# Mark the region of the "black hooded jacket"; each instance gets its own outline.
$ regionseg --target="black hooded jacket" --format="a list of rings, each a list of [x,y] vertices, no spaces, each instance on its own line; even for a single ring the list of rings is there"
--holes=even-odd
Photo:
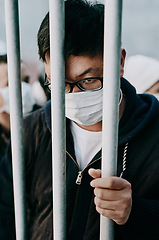
[[[115,231],[115,240],[145,240],[158,239],[159,233],[159,154],[159,104],[156,98],[147,94],[137,95],[135,89],[124,79],[122,79],[121,86],[126,102],[125,109],[119,124],[119,136],[118,157],[117,176],[120,176],[123,169],[123,154],[125,146],[128,142],[126,161],[126,169],[122,177],[126,179],[132,184],[132,210],[127,223],[121,226],[114,223]],[[52,240],[52,165],[51,161],[52,151],[50,111],[51,102],[48,102],[45,107],[29,115],[25,118],[24,125],[25,150],[26,170],[26,187],[28,219],[29,240]],[[79,170],[75,155],[73,139],[70,129],[70,122],[67,118],[66,123],[66,162],[67,178],[66,182],[67,196],[67,240],[99,240],[99,215],[95,210],[93,190],[90,186],[91,177],[87,174],[90,167],[96,168],[100,168],[101,162],[101,150],[97,153],[89,164],[82,172],[82,177],[81,184],[77,186],[76,181]],[[0,239],[14,239],[14,219],[11,164],[10,149],[8,147],[8,155],[1,161],[0,170]]]

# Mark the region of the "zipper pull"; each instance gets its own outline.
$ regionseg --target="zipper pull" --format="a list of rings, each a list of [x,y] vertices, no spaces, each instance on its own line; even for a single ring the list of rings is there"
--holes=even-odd
[[[82,171],[79,171],[78,174],[76,181],[76,184],[80,185],[81,184],[82,176]]]

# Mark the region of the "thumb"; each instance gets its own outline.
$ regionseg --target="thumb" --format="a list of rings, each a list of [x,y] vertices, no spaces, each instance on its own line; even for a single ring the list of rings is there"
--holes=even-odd
[[[96,169],[90,168],[88,172],[91,177],[94,178],[100,178],[101,176],[101,170],[100,169]]]

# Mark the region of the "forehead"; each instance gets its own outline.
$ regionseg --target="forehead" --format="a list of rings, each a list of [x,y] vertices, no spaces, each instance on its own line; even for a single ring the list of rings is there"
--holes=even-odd
[[[67,79],[71,78],[73,79],[81,77],[85,75],[88,75],[93,76],[97,75],[98,77],[102,75],[103,69],[103,59],[101,55],[99,55],[92,57],[91,57],[87,55],[76,56],[72,55],[68,57],[65,64],[65,74]],[[48,76],[49,78],[50,74],[50,57],[48,53],[45,58],[46,58],[46,61],[44,63],[46,73]]]
[[[103,70],[103,61],[102,56],[96,56],[92,57],[88,56],[74,56],[72,55],[67,59],[66,64],[66,76],[69,75],[73,77],[80,77],[81,75],[92,74],[100,74]]]

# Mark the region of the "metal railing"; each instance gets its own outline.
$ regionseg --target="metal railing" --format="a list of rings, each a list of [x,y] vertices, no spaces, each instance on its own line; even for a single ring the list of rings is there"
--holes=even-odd
[[[65,118],[65,66],[63,53],[64,37],[64,1],[60,0],[54,1],[50,0],[50,47],[52,94],[51,99],[52,121],[52,160],[53,172],[52,176],[53,182],[53,223],[54,239],[59,240],[66,240],[66,180],[65,151],[66,147]],[[11,127],[12,149],[14,189],[15,212],[16,226],[16,240],[23,240],[27,239],[26,222],[25,195],[24,155],[23,134],[22,111],[21,95],[20,64],[19,30],[18,7],[18,0],[5,0],[6,28],[9,82],[11,109]],[[107,0],[106,4],[104,50],[104,78],[103,101],[103,128],[102,173],[102,177],[116,175],[118,136],[118,118],[119,112],[118,108],[119,94],[119,85],[121,38],[121,22],[122,0]],[[113,224],[111,220],[101,216],[100,233],[100,240],[112,240],[114,237]]]
[[[20,62],[20,51],[19,28],[19,21],[18,4],[18,0],[5,0],[5,7],[6,29],[7,48],[8,68],[9,89],[10,101],[10,113],[11,135],[12,157],[13,178],[14,196],[15,213],[16,233],[16,240],[23,240],[27,239],[26,214],[26,209],[25,186],[25,174],[24,151],[23,123],[22,107],[21,94],[21,85]]]
[[[103,95],[103,123],[102,130],[103,134],[102,141],[102,177],[112,176],[116,175],[117,165],[117,159],[118,137],[118,132],[119,110],[119,105],[118,107],[119,99],[119,95],[120,73],[120,63],[121,41],[121,28],[122,6],[122,0],[107,0],[105,10],[105,18],[104,41],[104,72]],[[114,239],[114,232],[113,221],[105,217],[101,216],[100,231],[100,240],[110,240]]]
[[[53,182],[53,212],[54,210],[53,219],[53,223],[54,239],[58,240],[62,240],[66,239],[66,172],[65,159],[66,149],[65,144],[66,140],[65,125],[65,74],[64,49],[64,0],[59,0],[55,1],[49,0],[50,16],[50,55],[51,77],[51,98],[52,120],[52,160]]]

